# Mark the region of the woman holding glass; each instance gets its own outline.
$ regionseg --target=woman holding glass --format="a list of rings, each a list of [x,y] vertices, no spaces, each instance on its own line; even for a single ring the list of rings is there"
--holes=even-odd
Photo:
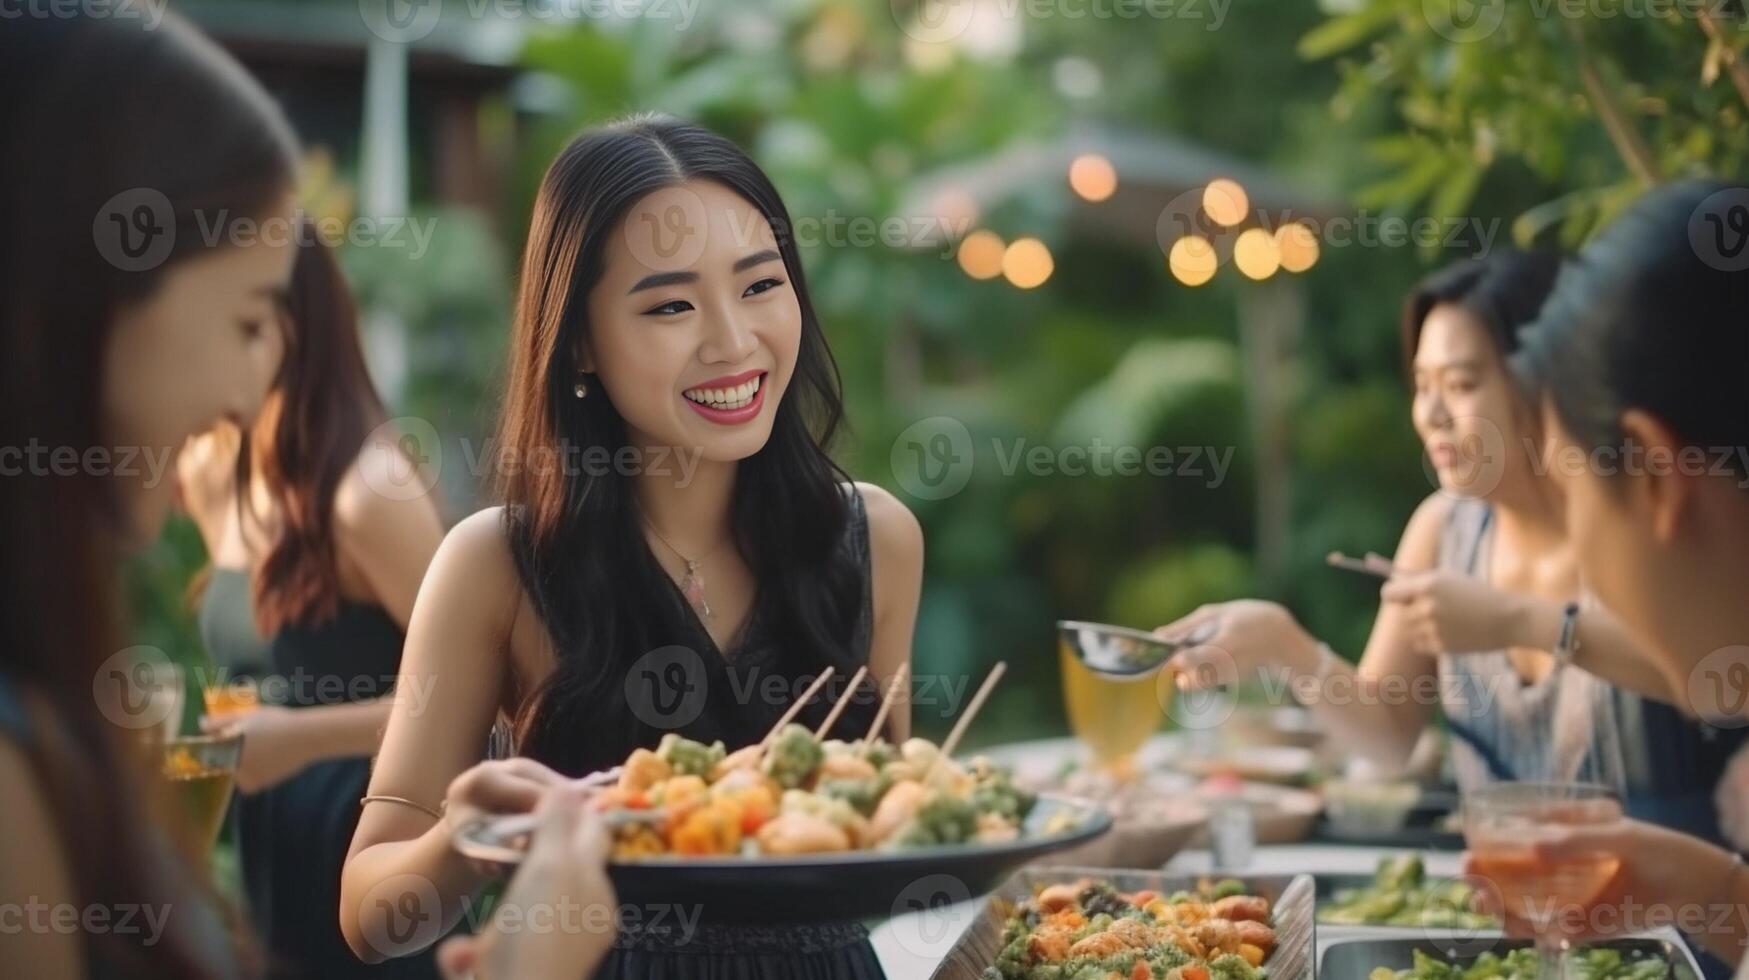
[[[1684,182],[1650,191],[1587,246],[1564,273],[1527,349],[1515,363],[1546,392],[1543,408],[1553,472],[1566,500],[1566,525],[1585,581],[1640,642],[1645,661],[1689,710],[1722,726],[1749,727],[1749,688],[1739,682],[1749,673],[1749,425],[1749,270],[1721,242],[1749,219],[1749,189],[1710,182]],[[1635,820],[1557,830],[1533,845],[1536,858],[1554,865],[1606,856],[1620,867],[1608,889],[1582,903],[1564,929],[1573,934],[1626,933],[1653,925],[1690,923],[1692,936],[1726,963],[1740,963],[1749,940],[1749,872],[1735,853],[1690,836]],[[1690,762],[1675,752],[1659,752],[1660,763],[1679,767]]]
[[[1611,786],[1643,817],[1711,838],[1719,835],[1713,790],[1742,732],[1719,732],[1600,678],[1599,673],[1634,690],[1663,692],[1663,683],[1633,655],[1634,643],[1604,612],[1580,603],[1580,578],[1554,483],[1537,471],[1535,406],[1514,383],[1505,362],[1542,306],[1559,267],[1554,256],[1506,252],[1434,273],[1409,296],[1402,324],[1403,347],[1413,388],[1412,418],[1441,484],[1411,516],[1392,563],[1374,559],[1387,581],[1374,629],[1357,667],[1309,635],[1281,605],[1251,599],[1208,606],[1156,632],[1173,639],[1200,634],[1205,638],[1173,659],[1182,684],[1237,680],[1260,668],[1285,668],[1295,680],[1293,688],[1335,736],[1388,769],[1402,768],[1438,706],[1449,725],[1458,784],[1466,790],[1506,779],[1585,780]]]

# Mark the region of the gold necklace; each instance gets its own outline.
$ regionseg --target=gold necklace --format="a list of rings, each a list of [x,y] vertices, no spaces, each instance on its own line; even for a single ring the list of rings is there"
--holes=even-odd
[[[714,616],[704,593],[705,585],[703,577],[699,572],[701,562],[715,554],[723,545],[718,545],[705,555],[695,559],[687,557],[676,548],[646,519],[644,523],[651,533],[678,558],[684,563],[686,572],[679,586],[683,595],[702,621],[709,623]]]

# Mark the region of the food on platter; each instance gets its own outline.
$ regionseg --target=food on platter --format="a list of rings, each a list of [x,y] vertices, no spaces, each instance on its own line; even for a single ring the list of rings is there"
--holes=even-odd
[[[1015,840],[1037,797],[1015,785],[1008,772],[980,758],[963,764],[941,756],[938,745],[916,737],[896,746],[879,739],[853,743],[820,739],[806,727],[792,724],[780,731],[765,750],[728,752],[721,742],[706,745],[669,733],[655,750],[636,749],[621,768],[619,781],[590,800],[614,829],[614,857],[620,861],[657,856],[790,855]]]
[[[1247,893],[1239,881],[1202,882],[1195,891],[1163,895],[1153,891],[1119,892],[1110,882],[1086,877],[1073,883],[1049,885],[1016,906],[1006,922],[997,961],[983,971],[984,980],[1167,980],[1260,980],[1268,974],[1264,965],[1277,943],[1269,900]]]
[[[1409,854],[1380,859],[1373,882],[1364,888],[1339,890],[1331,900],[1318,909],[1317,918],[1320,923],[1336,925],[1370,925],[1470,929],[1484,929],[1498,926],[1495,918],[1474,910],[1475,888],[1462,880],[1428,881],[1421,854]]]
[[[1373,970],[1368,980],[1537,980],[1540,969],[1539,953],[1533,948],[1526,947],[1501,954],[1486,952],[1467,965],[1452,963],[1418,950],[1414,951],[1414,965],[1411,969],[1398,970],[1382,967]],[[1570,951],[1564,957],[1563,972],[1576,980],[1664,980],[1671,975],[1670,963],[1661,956],[1634,957],[1614,948],[1596,948]]]

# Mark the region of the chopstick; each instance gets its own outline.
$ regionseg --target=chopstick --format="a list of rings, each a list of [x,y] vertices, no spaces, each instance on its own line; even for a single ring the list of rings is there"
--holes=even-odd
[[[797,699],[760,742],[761,748],[767,748],[785,726],[789,724],[809,701],[813,698],[834,674],[834,668],[828,665],[801,697]]]
[[[909,684],[910,663],[907,661],[896,671],[883,697],[873,722],[867,734],[859,741],[854,753],[858,758],[865,757],[873,741],[878,738],[899,690]]]
[[[935,773],[945,760],[949,758],[967,729],[1006,670],[1006,662],[998,662],[982,684],[965,711],[960,717],[942,744],[934,761],[924,775],[922,782],[926,787],[930,784]]]
[[[1332,551],[1325,557],[1328,566],[1382,578],[1389,578],[1395,573],[1394,566],[1390,562],[1370,553],[1366,559],[1357,559],[1346,555],[1338,551]]]
[[[845,692],[831,710],[826,718],[814,733],[816,740],[824,740],[825,736],[849,705],[861,683],[868,673],[868,666],[862,665],[852,677]]]

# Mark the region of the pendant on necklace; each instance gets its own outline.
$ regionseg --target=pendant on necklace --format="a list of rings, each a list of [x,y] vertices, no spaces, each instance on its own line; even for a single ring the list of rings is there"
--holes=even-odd
[[[701,619],[707,622],[712,618],[712,612],[704,594],[704,582],[698,571],[698,562],[694,560],[685,560],[686,572],[681,584],[681,591]]]

